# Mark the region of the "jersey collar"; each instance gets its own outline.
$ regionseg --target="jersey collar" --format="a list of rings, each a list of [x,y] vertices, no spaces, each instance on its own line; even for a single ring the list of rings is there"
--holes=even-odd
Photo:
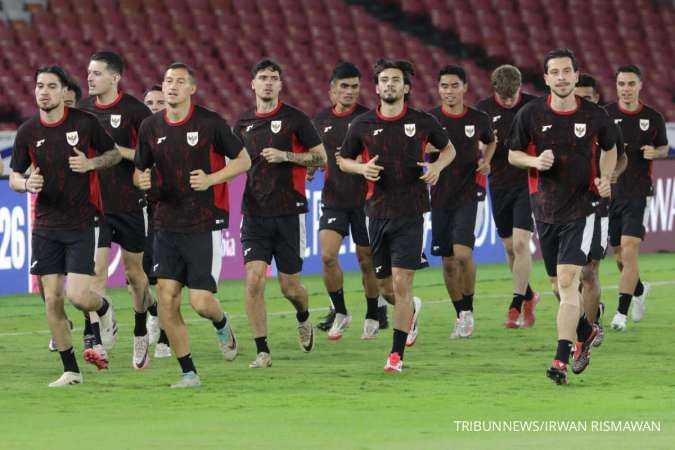
[[[66,106],[64,106],[64,112],[62,117],[56,122],[52,123],[48,123],[43,121],[41,115],[40,118],[40,122],[42,126],[49,128],[54,128],[59,126],[64,123],[68,116],[69,112],[69,108]]]
[[[381,114],[380,108],[379,104],[376,109],[376,114],[379,119],[386,121],[395,121],[400,119],[406,115],[408,108],[407,103],[405,103],[403,108],[401,112],[397,116],[391,117],[387,117]]]
[[[271,111],[266,113],[260,113],[256,111],[255,113],[256,117],[261,118],[267,118],[272,116],[278,113],[278,112],[281,108],[284,102],[278,101],[278,103],[276,107]]]
[[[353,114],[356,109],[357,109],[358,105],[356,102],[351,108],[346,111],[340,113],[336,111],[335,105],[330,109],[334,116],[339,117],[345,117],[350,115]]]
[[[629,115],[636,115],[640,113],[643,109],[644,108],[644,104],[642,102],[638,102],[638,106],[639,105],[637,109],[633,111],[622,108],[620,102],[617,102],[617,106],[620,111],[624,114]]]
[[[99,98],[95,98],[94,104],[96,108],[103,109],[109,109],[117,105],[121,100],[123,95],[123,91],[119,91],[118,94],[115,99],[111,102],[107,104],[100,103],[98,99]]]
[[[168,114],[168,110],[165,109],[164,114],[164,121],[170,126],[174,126],[174,127],[183,125],[184,124],[190,120],[193,114],[195,107],[193,103],[191,102],[189,111],[185,118],[177,122],[173,122],[169,119]]]
[[[566,111],[562,112],[554,110],[551,105],[552,99],[551,95],[547,95],[546,102],[549,108],[554,114],[562,116],[567,116],[572,115],[578,111],[580,107],[581,101],[580,97],[575,96],[576,104],[576,108],[570,111]]]
[[[462,112],[458,114],[453,114],[445,110],[445,108],[443,104],[442,104],[440,108],[443,115],[449,118],[454,119],[458,119],[463,117],[467,114],[468,110],[468,108],[465,104]]]

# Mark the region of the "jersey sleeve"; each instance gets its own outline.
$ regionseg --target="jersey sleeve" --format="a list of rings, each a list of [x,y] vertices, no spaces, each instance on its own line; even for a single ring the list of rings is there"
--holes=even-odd
[[[661,114],[657,113],[655,118],[656,132],[653,143],[653,146],[658,147],[668,145],[668,140],[665,122]]]
[[[113,149],[115,147],[115,143],[112,138],[99,123],[95,117],[91,116],[89,121],[92,129],[91,138],[91,146],[95,149],[98,154],[102,154],[108,151]]]
[[[532,139],[531,132],[529,125],[529,108],[522,108],[516,115],[509,131],[506,143],[509,149],[519,151],[525,151],[529,145]]]
[[[617,158],[618,158],[625,154],[625,142],[623,138],[623,134],[620,127],[612,121],[612,125],[614,128],[614,130],[616,138]]]
[[[243,147],[241,140],[235,136],[226,120],[220,117],[217,117],[214,122],[214,148],[216,152],[225,156],[231,159],[237,158]]]
[[[321,144],[322,142],[314,126],[309,118],[305,114],[300,114],[298,126],[296,132],[298,138],[300,142],[305,148],[309,149],[317,146]]]
[[[600,117],[600,126],[598,132],[598,142],[602,150],[605,151],[611,150],[617,143],[615,128],[613,123],[604,109],[599,109],[598,113]]]
[[[10,164],[11,169],[15,172],[24,173],[30,166],[32,161],[31,161],[28,142],[25,138],[25,135],[20,129],[16,136],[12,152]]]
[[[135,167],[142,171],[153,166],[154,164],[154,158],[149,143],[152,138],[150,131],[150,127],[148,124],[148,119],[141,124],[136,152],[135,151],[134,163]]]
[[[480,125],[479,134],[479,138],[482,143],[486,144],[490,144],[495,141],[494,130],[493,132],[492,122],[487,114],[482,113],[480,116],[480,120],[479,127]]]
[[[360,134],[361,127],[361,123],[355,120],[348,129],[340,149],[340,155],[347,158],[354,159],[363,152],[363,145]]]
[[[430,114],[426,114],[429,129],[428,140],[434,148],[441,150],[447,146],[450,141],[445,131],[440,124],[436,117]]]

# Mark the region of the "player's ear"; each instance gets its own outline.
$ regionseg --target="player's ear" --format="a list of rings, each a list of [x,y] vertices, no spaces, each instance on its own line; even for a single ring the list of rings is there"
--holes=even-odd
[[[404,87],[404,94],[409,94],[411,89],[411,86],[409,84],[405,84]]]
[[[254,85],[254,81],[256,80],[252,79],[251,82],[251,90],[255,91]]]

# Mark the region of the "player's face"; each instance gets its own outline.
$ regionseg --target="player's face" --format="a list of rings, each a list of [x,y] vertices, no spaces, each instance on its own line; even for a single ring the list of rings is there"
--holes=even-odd
[[[160,91],[149,91],[146,95],[144,99],[144,103],[151,111],[153,113],[166,109],[166,102],[163,93]]]
[[[438,89],[439,95],[443,104],[450,107],[463,103],[463,99],[468,87],[457,75],[446,74],[441,77],[438,84]]]
[[[166,71],[162,86],[162,92],[167,104],[173,107],[188,101],[195,92],[196,88],[187,70],[183,68],[178,68],[174,69],[170,69]]]
[[[499,101],[502,106],[508,109],[513,108],[517,103],[519,99],[520,95],[520,88],[518,88],[518,89],[514,95],[509,97],[505,97],[500,95],[496,93],[495,94]]]
[[[584,99],[597,104],[599,100],[599,94],[593,91],[595,90],[591,87],[576,87],[574,93],[578,96],[584,98]]]
[[[340,104],[345,107],[350,107],[354,105],[358,99],[360,91],[360,81],[358,77],[351,78],[346,78],[332,81],[334,100],[334,104]]]
[[[379,73],[378,82],[376,86],[376,92],[380,97],[380,99],[386,103],[392,104],[404,98],[405,94],[409,93],[410,87],[405,85],[403,72],[399,69],[393,68],[388,68]]]
[[[76,103],[76,94],[74,91],[67,89],[65,92],[63,97],[64,105],[70,107],[74,107]]]
[[[255,93],[256,97],[265,102],[273,102],[277,100],[282,88],[282,83],[280,74],[276,71],[270,68],[266,68],[257,72],[252,82],[252,89]]]
[[[617,74],[616,84],[617,90],[617,95],[622,102],[627,103],[636,103],[639,99],[639,94],[642,87],[641,81],[637,74],[631,73],[622,73]]]
[[[118,83],[120,78],[119,74],[110,71],[106,62],[100,61],[90,61],[87,72],[87,79],[89,95],[96,96],[104,95],[110,91],[114,85]]]
[[[50,73],[42,73],[38,75],[36,82],[35,94],[37,105],[42,111],[48,112],[58,107],[62,103],[65,90],[65,88],[61,83],[57,75]]]
[[[574,92],[575,85],[578,80],[578,72],[574,70],[572,60],[568,57],[563,57],[559,58],[554,58],[548,61],[548,69],[544,77],[546,84],[554,94],[561,98],[565,98]]]

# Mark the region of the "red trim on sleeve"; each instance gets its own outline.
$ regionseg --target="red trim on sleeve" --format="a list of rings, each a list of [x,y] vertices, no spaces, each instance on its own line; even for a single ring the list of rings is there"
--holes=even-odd
[[[94,102],[94,106],[99,109],[109,109],[117,105],[121,100],[123,96],[123,92],[119,90],[118,94],[113,101],[107,104],[100,103],[98,97],[96,97]]]
[[[373,181],[367,180],[367,185],[366,200],[368,200],[373,196],[374,192],[375,184]],[[362,157],[362,162],[365,163],[369,161],[370,157],[368,147],[364,145],[361,153]]]
[[[255,113],[256,117],[261,118],[267,118],[272,116],[278,113],[278,112],[281,108],[284,102],[278,101],[278,103],[276,107],[271,111],[266,113],[259,113],[257,110]]]
[[[229,211],[229,203],[227,183],[223,183],[211,186],[213,187],[214,204],[217,208],[225,211]],[[210,173],[213,173],[218,171],[225,167],[225,159],[223,155],[216,153],[213,145],[210,145],[209,151]]]
[[[406,115],[408,108],[407,104],[404,104],[404,106],[401,112],[401,113],[396,116],[391,117],[387,117],[381,114],[380,109],[380,104],[376,109],[376,114],[379,119],[387,121],[395,121],[400,119]]]
[[[306,167],[293,164],[292,171],[292,181],[294,190],[300,194],[305,198],[305,181],[307,169]],[[298,154],[307,152],[309,150],[301,144],[296,134],[293,132],[292,139],[292,152]]]
[[[102,212],[104,211],[103,207],[104,207],[98,178],[97,171],[93,170],[88,173],[89,179],[89,200],[91,204],[93,204],[97,211]],[[90,146],[87,150],[87,157],[92,158],[96,157],[96,150]]]
[[[130,131],[130,148],[135,149],[137,145],[138,141],[138,133],[136,128],[131,128]]]
[[[475,179],[476,184],[482,188],[485,189],[487,184],[487,177],[479,172],[476,172]]]
[[[597,188],[594,181],[598,177],[599,171],[599,160],[597,156],[598,147],[597,136],[595,136],[592,141],[591,150],[591,172],[589,182],[589,191],[593,192],[597,194],[598,192]]]
[[[54,128],[59,126],[64,123],[67,118],[69,114],[69,108],[66,106],[64,106],[64,113],[62,117],[56,122],[52,123],[48,123],[43,121],[42,116],[40,116],[40,124],[45,127],[50,128]]]
[[[533,168],[528,168],[528,183],[529,193],[532,194],[536,193],[538,189],[538,171]],[[531,141],[526,150],[529,155],[536,157],[536,148],[534,143]]]
[[[552,100],[552,99],[551,95],[548,95],[546,100],[547,104],[551,110],[551,111],[557,115],[563,116],[567,116],[572,115],[578,111],[581,103],[581,101],[580,97],[575,97],[576,103],[576,108],[572,110],[568,111],[558,111],[553,108],[551,104]]]
[[[174,126],[174,127],[183,125],[184,124],[190,120],[194,112],[195,107],[193,103],[191,102],[189,111],[186,117],[183,119],[177,122],[173,122],[169,119],[168,114],[168,109],[165,109],[164,112],[163,116],[166,123],[170,126]]]

